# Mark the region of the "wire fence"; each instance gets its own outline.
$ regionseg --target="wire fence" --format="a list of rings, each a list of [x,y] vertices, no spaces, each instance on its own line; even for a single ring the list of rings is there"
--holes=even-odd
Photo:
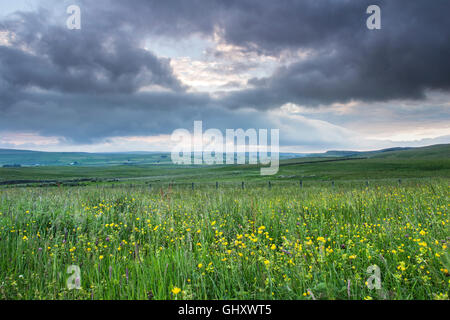
[[[296,187],[300,189],[311,187],[336,188],[345,187],[360,187],[367,188],[385,185],[396,186],[404,186],[430,183],[437,180],[450,181],[447,177],[418,177],[407,178],[357,179],[301,180],[290,179],[288,180],[258,180],[254,179],[226,181],[210,181],[206,180],[196,181],[153,181],[137,180],[132,182],[115,179],[106,181],[98,180],[100,181],[76,182],[67,181],[65,182],[21,183],[5,185],[0,186],[0,189],[19,188],[41,188],[84,187],[108,189],[141,189],[145,190],[160,189],[170,189],[175,190],[179,189],[202,190],[214,190],[235,188],[243,190],[255,188],[261,188],[274,189],[288,187]]]

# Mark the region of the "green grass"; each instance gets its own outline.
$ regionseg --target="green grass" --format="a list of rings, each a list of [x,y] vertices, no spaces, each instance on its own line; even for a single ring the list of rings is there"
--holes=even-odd
[[[450,163],[446,146],[398,151],[367,155],[366,159],[322,157],[283,160],[278,173],[273,176],[261,176],[256,165],[185,167],[170,165],[0,168],[0,180],[52,180],[64,182],[54,187],[39,187],[40,182],[0,187],[0,299],[313,299],[447,299],[450,286],[449,221],[449,200]],[[68,290],[67,285],[67,267],[77,264],[81,271],[81,289]],[[367,268],[374,265],[380,267],[382,290],[370,290],[367,286]],[[97,182],[86,182],[87,186],[66,186],[67,181],[81,178],[98,178]],[[299,188],[299,180],[303,180],[303,188]]]
[[[95,178],[99,180],[120,179],[122,183],[142,184],[147,183],[188,183],[192,182],[201,183],[227,182],[256,181],[264,182],[289,181],[296,182],[300,180],[307,181],[350,180],[371,180],[401,178],[417,178],[450,177],[450,159],[386,159],[370,158],[364,159],[348,160],[329,162],[321,160],[311,163],[302,163],[282,162],[278,174],[271,176],[261,176],[259,166],[249,165],[186,167],[180,167],[173,165],[147,166],[124,166],[90,167],[51,167],[29,168],[0,168],[0,181],[23,180],[44,180],[67,181],[83,178]]]
[[[312,294],[317,299],[427,299],[446,298],[449,290],[448,264],[449,226],[448,210],[449,179],[406,180],[401,186],[391,185],[389,181],[364,187],[363,181],[337,184],[334,188],[313,182],[301,189],[296,185],[252,186],[242,190],[234,184],[215,189],[201,185],[194,191],[182,186],[160,189],[93,187],[27,188],[1,189],[0,194],[0,299],[149,299],[312,299]],[[381,271],[382,290],[370,290],[365,283],[369,276],[366,271],[370,265],[378,265]],[[71,265],[80,265],[82,289],[68,290],[66,269]],[[176,287],[182,290],[176,294],[172,292]]]
[[[84,166],[53,166],[10,168],[0,168],[0,181],[23,180],[52,180],[63,181],[86,178],[105,180],[117,179],[152,182],[201,182],[257,180],[264,181],[304,180],[308,181],[329,180],[379,179],[394,178],[435,177],[450,177],[450,144],[397,151],[362,153],[352,157],[309,157],[280,160],[280,171],[274,176],[260,176],[260,165],[184,166],[174,165],[167,162],[156,164]],[[159,157],[163,155],[142,155],[150,157]],[[125,155],[130,158],[134,155]]]

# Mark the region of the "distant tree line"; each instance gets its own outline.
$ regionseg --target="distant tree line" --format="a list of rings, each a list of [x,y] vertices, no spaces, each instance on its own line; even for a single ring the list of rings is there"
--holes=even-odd
[[[6,164],[1,167],[5,168],[14,168],[21,167],[21,164]]]

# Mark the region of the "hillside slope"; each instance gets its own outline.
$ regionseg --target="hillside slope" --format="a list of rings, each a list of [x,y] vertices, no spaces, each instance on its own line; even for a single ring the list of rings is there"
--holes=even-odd
[[[410,159],[414,158],[419,159],[437,159],[444,158],[450,159],[450,144],[438,144],[440,145],[435,145],[399,151],[393,151],[381,152],[377,153],[372,156],[374,158],[397,159]]]

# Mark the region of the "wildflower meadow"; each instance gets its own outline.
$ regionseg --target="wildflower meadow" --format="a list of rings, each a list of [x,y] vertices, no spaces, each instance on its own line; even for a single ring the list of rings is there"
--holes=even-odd
[[[203,188],[160,186],[132,188],[126,186],[46,187],[5,188],[0,190],[0,299],[447,299],[450,286],[449,231],[449,180],[435,178],[427,181],[413,181],[399,185],[390,183],[325,186],[313,184],[300,188],[295,184],[266,186]]]

